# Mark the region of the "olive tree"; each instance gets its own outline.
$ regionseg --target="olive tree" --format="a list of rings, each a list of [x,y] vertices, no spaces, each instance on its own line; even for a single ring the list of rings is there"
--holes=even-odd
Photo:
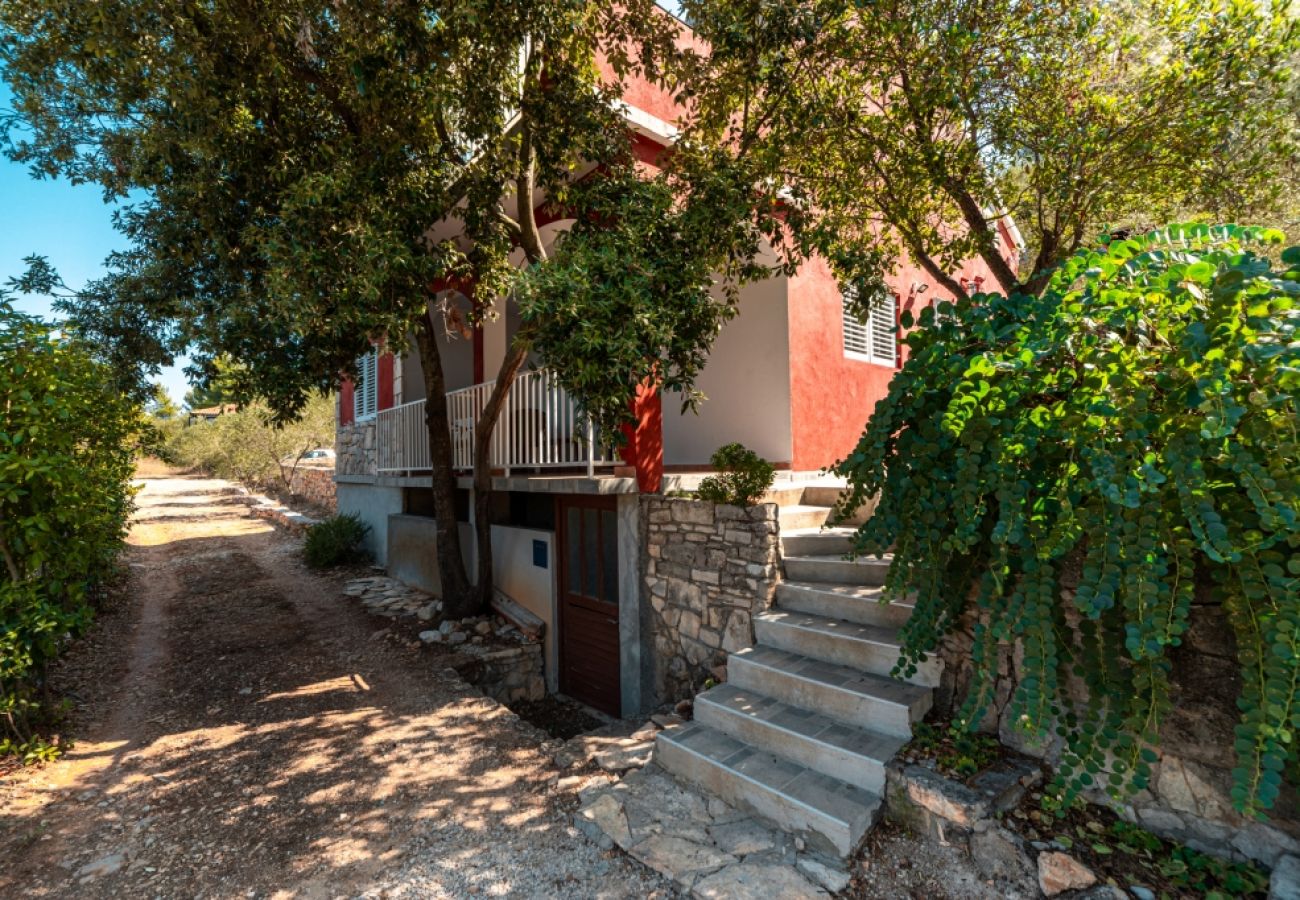
[[[1300,106],[1296,105],[1297,17],[1289,0],[1156,0],[1152,3],[1040,0],[792,0],[763,4],[683,0],[687,19],[714,48],[693,81],[703,122],[768,162],[769,176],[786,186],[792,226],[805,244],[824,252],[844,275],[883,288],[878,275],[905,252],[937,284],[960,298],[969,292],[953,274],[966,259],[982,258],[1001,293],[1040,292],[1056,266],[1104,229],[1144,229],[1188,215],[1282,223],[1295,213]],[[1005,257],[996,228],[1009,217],[1018,225],[1026,246],[1021,259]]]

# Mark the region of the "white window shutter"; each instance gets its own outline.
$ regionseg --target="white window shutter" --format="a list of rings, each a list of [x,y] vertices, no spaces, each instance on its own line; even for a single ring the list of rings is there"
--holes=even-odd
[[[894,366],[897,360],[897,298],[891,294],[885,300],[870,311],[867,322],[859,322],[848,309],[852,298],[847,292],[842,298],[843,346],[846,353],[862,357],[879,364]]]
[[[844,296],[842,301],[843,343],[845,352],[849,353],[866,355],[869,351],[868,326],[862,322],[858,321],[849,310],[850,296]]]
[[[870,314],[871,348],[870,355],[877,363],[894,366],[897,358],[897,298],[890,293],[885,301],[872,309]]]

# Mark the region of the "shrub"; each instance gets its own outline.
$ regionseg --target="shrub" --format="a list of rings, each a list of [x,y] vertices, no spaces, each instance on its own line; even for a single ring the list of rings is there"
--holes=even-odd
[[[361,544],[370,528],[354,515],[346,514],[334,516],[309,528],[304,547],[305,558],[308,564],[316,569],[364,561],[369,556]]]
[[[115,374],[76,338],[58,335],[40,321],[18,313],[0,296],[0,754],[14,753],[29,761],[49,758],[57,751],[41,738],[38,728],[52,713],[44,695],[46,669],[68,636],[83,632],[91,621],[96,589],[114,572],[132,508],[134,451],[149,430],[141,408],[118,390]]]
[[[720,474],[702,479],[696,496],[707,502],[740,506],[752,506],[773,484],[775,473],[773,465],[739,443],[730,443],[718,449],[711,458],[711,464]]]
[[[1233,802],[1244,813],[1261,815],[1276,800],[1285,771],[1295,773],[1300,671],[1300,440],[1296,429],[1300,366],[1296,329],[1300,305],[1300,247],[1281,251],[1281,270],[1252,249],[1283,240],[1278,232],[1233,227],[1177,226],[1076,255],[1064,264],[1042,296],[981,296],[921,312],[921,327],[907,337],[911,353],[852,454],[835,468],[851,482],[838,511],[847,512],[878,492],[880,504],[855,537],[857,552],[895,551],[886,586],[887,595],[917,594],[897,672],[909,673],[967,613],[974,613],[973,681],[960,716],[971,727],[983,717],[994,694],[1001,643],[1017,640],[1023,649],[1023,669],[1007,710],[1030,734],[1056,729],[1066,742],[1057,779],[1067,801],[1091,786],[1120,794],[1147,785],[1169,699],[1169,650],[1183,642],[1199,572],[1207,573],[1235,631],[1241,674]],[[1076,587],[1061,577],[1076,563],[1082,567]]]
[[[233,479],[255,486],[266,486],[281,482],[288,488],[294,466],[303,453],[318,447],[333,447],[335,435],[335,400],[331,397],[318,395],[311,398],[295,420],[277,423],[263,405],[246,405],[237,411],[219,416],[213,421],[168,426],[163,429],[166,439],[162,456],[170,463],[198,468],[219,477]]]

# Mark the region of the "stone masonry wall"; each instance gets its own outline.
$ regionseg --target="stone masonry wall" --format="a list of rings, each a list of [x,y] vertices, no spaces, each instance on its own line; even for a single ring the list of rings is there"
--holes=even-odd
[[[290,481],[290,491],[293,496],[302,498],[315,507],[332,512],[337,509],[334,467],[316,466],[300,464],[293,474]]]
[[[373,419],[337,428],[335,445],[336,457],[336,470],[339,475],[375,475],[377,471],[377,460],[375,420]]]
[[[1208,585],[1199,586],[1182,644],[1170,651],[1172,708],[1161,729],[1160,758],[1153,768],[1149,789],[1138,792],[1124,806],[1124,815],[1158,834],[1215,855],[1251,859],[1272,866],[1284,855],[1300,853],[1300,800],[1295,789],[1286,784],[1268,821],[1249,821],[1234,812],[1230,795],[1234,760],[1234,729],[1240,717],[1234,702],[1242,685],[1234,635],[1221,605],[1214,600]],[[997,732],[1002,743],[1054,764],[1060,757],[1061,738],[1038,744],[1016,726],[1009,712],[1009,701],[1023,674],[1021,648],[1007,645],[1002,648],[996,694],[983,729]],[[971,653],[973,620],[968,616],[940,647],[946,666],[935,706],[942,711],[956,711],[969,688],[972,675]],[[1061,601],[1072,605],[1077,573],[1066,576]],[[1074,684],[1073,696],[1083,698],[1082,685]]]
[[[726,663],[727,654],[753,645],[752,616],[769,607],[779,575],[779,525],[775,503],[745,508],[651,495],[641,496],[642,570],[651,609],[653,652],[653,679],[656,704],[692,696],[717,667]]]
[[[452,665],[460,676],[480,689],[484,694],[506,704],[522,701],[535,701],[543,699],[546,694],[541,643],[534,642],[506,648],[480,648],[464,644],[464,658]]]

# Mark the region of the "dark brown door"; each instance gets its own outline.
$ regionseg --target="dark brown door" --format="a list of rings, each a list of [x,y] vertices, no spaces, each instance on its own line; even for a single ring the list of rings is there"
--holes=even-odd
[[[619,652],[616,500],[612,497],[562,497],[557,501],[560,568],[560,691],[614,716],[621,715]]]

